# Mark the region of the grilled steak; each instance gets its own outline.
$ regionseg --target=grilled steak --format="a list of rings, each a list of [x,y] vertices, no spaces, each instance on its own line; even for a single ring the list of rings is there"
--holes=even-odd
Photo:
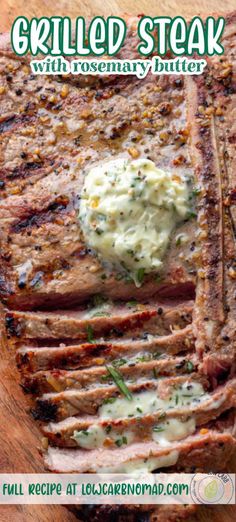
[[[153,458],[157,458],[158,468],[166,467],[175,465],[177,462],[177,469],[184,469],[189,470],[194,469],[208,471],[218,471],[225,469],[225,465],[230,466],[230,460],[235,450],[235,439],[229,434],[221,434],[210,431],[205,435],[197,434],[177,443],[173,443],[167,448],[159,448],[156,444],[149,442],[133,444],[132,447],[128,447],[116,449],[111,449],[93,450],[88,453],[80,450],[61,449],[50,447],[46,459],[46,464],[51,471],[72,472],[95,472],[99,470],[105,472],[116,473],[122,473],[128,469],[132,469],[129,464],[137,463],[140,464],[151,454]],[[207,463],[205,458],[206,454],[206,446],[207,448]]]
[[[92,415],[96,414],[97,410],[104,402],[114,398],[119,397],[117,386],[113,383],[108,386],[104,385],[97,388],[85,391],[77,390],[68,390],[57,393],[49,393],[42,396],[38,401],[40,408],[44,413],[45,405],[47,404],[55,407],[57,419],[62,419],[72,415],[84,414],[88,413]],[[178,391],[178,387],[185,383],[188,387],[188,382],[186,376],[173,377],[164,379],[156,382],[154,374],[150,380],[140,380],[140,383],[134,383],[127,381],[127,387],[131,393],[135,393],[139,394],[144,391],[150,390],[154,390],[158,397],[165,393],[171,393],[172,389]],[[201,382],[202,385],[207,387],[207,380],[202,376],[193,373],[191,376],[190,383],[195,380]],[[160,412],[157,413],[157,418],[159,418]],[[141,420],[138,418],[139,424]],[[173,414],[173,409],[171,411]]]
[[[9,346],[16,350],[16,361],[21,374],[23,390],[31,394],[31,414],[39,423],[47,450],[44,454],[46,468],[58,472],[120,472],[138,469],[176,471],[234,471],[231,462],[235,447],[235,308],[235,228],[236,224],[234,151],[235,145],[235,41],[236,13],[228,18],[223,42],[225,53],[223,58],[209,58],[206,73],[197,77],[161,76],[148,75],[144,80],[122,76],[69,78],[30,75],[29,56],[21,60],[11,53],[6,36],[0,42],[0,69],[3,88],[0,112],[0,223],[1,262],[0,273],[0,297],[6,308],[5,321]],[[114,270],[108,270],[87,245],[78,218],[81,191],[86,173],[91,166],[112,158],[149,158],[159,167],[189,177],[191,187],[197,185],[196,215],[192,215],[178,226],[178,233],[187,238],[180,247],[174,231],[160,273],[146,275],[139,289],[130,279]],[[87,506],[77,510],[80,520],[113,521],[120,515],[128,522],[176,522],[191,515],[193,507],[176,506],[170,510],[169,506]],[[128,36],[118,58],[137,57],[134,29],[137,19],[128,19]]]
[[[24,378],[22,373],[24,387],[26,391],[35,390],[39,393],[43,393],[55,391],[60,391],[68,389],[87,389],[91,384],[91,387],[97,384],[112,383],[112,378],[107,374],[107,370],[104,365],[100,366],[96,365],[87,369],[63,370],[58,369],[54,370],[41,370],[29,375],[28,370]],[[178,375],[191,373],[197,369],[198,360],[193,354],[176,357],[171,357],[162,354],[157,357],[155,353],[153,358],[150,356],[153,354],[145,352],[147,354],[138,356],[138,361],[134,364],[127,359],[121,358],[119,362],[119,370],[125,380],[130,381],[136,378],[142,378],[168,376]],[[21,370],[24,368],[22,363]],[[108,360],[106,355],[106,361]]]
[[[236,60],[235,27],[236,15],[228,16],[223,42],[225,53],[222,59],[212,58],[206,73],[198,78],[188,78],[189,102],[190,116],[193,122],[192,129],[192,139],[193,155],[202,195],[199,199],[198,220],[200,228],[201,248],[201,257],[199,261],[199,275],[196,300],[194,311],[194,331],[196,338],[196,347],[203,359],[203,370],[217,379],[218,375],[235,372],[235,349],[236,279],[235,260],[236,256],[235,243],[236,218],[235,207],[235,135],[236,71]]]
[[[134,302],[116,306],[104,301],[101,306],[89,308],[81,311],[51,312],[9,312],[6,316],[6,324],[9,328],[10,334],[29,339],[76,339],[84,341],[88,340],[88,326],[92,329],[91,334],[94,339],[100,336],[107,338],[115,334],[120,338],[125,334],[135,338],[139,333],[147,330],[149,334],[161,336],[168,335],[174,330],[183,328],[191,322],[192,316],[192,303],[188,304],[172,304],[162,307],[158,303],[148,304],[141,304]]]
[[[67,414],[64,420],[58,423],[51,423],[42,429],[44,433],[55,445],[70,447],[75,447],[80,443],[73,438],[74,430],[86,430],[94,424],[107,428],[115,429],[118,434],[122,434],[123,429],[131,429],[135,436],[135,440],[143,439],[145,434],[145,438],[149,438],[154,427],[162,424],[163,418],[160,411],[152,414],[143,415],[141,419],[127,417],[117,420],[98,420],[91,407],[91,403],[87,402],[86,391],[84,395],[80,397],[83,406],[79,408],[79,398],[75,396],[61,397],[60,393],[50,397],[43,396],[39,401],[38,408],[35,412],[35,416],[39,417],[44,415],[46,411],[58,419],[64,416],[58,409],[67,407]],[[191,407],[191,412],[194,416],[198,426],[206,424],[226,410],[235,407],[236,401],[236,384],[234,381],[229,383],[218,391],[213,393],[204,403],[197,403]],[[177,418],[182,420],[188,420],[189,416],[189,405],[181,408],[175,407],[166,413],[165,419],[170,419]],[[61,399],[65,402],[63,405],[55,403]],[[87,412],[92,416],[86,416]],[[175,385],[180,381],[175,381]],[[70,415],[75,415],[75,417],[70,417]],[[93,404],[93,408],[97,406]],[[93,393],[96,394],[97,390]],[[69,408],[67,402],[69,403]]]
[[[24,372],[29,370],[34,372],[40,370],[58,368],[65,369],[89,367],[95,365],[102,365],[106,362],[115,362],[120,359],[129,358],[131,363],[144,360],[156,359],[160,356],[164,356],[165,353],[172,354],[189,351],[193,346],[193,340],[191,336],[191,330],[186,328],[174,335],[159,337],[154,337],[150,340],[135,340],[123,339],[122,341],[106,342],[102,340],[100,342],[69,346],[62,343],[62,346],[56,347],[34,347],[24,346],[17,351],[17,361],[18,365]],[[187,334],[187,338],[183,336]]]
[[[149,298],[154,294],[161,296],[183,296],[188,299],[194,296],[195,272],[190,239],[183,247],[181,257],[174,237],[165,260],[165,265],[160,278],[147,277],[140,290],[131,282],[120,278],[117,285],[117,273],[107,273],[84,243],[78,220],[79,199],[85,171],[95,162],[104,160],[112,156],[129,158],[136,154],[151,159],[160,167],[193,176],[193,170],[191,166],[183,82],[176,78],[148,76],[143,82],[133,77],[109,77],[102,86],[101,79],[94,77],[92,88],[67,83],[68,92],[65,97],[62,83],[49,77],[26,75],[27,65],[17,60],[15,56],[7,59],[14,71],[10,82],[4,51],[0,62],[3,86],[7,91],[2,98],[0,127],[1,139],[2,198],[0,204],[1,232],[3,248],[0,291],[3,300],[11,308],[25,309],[55,307],[69,307],[88,298],[96,292],[113,298],[130,299],[135,298]],[[193,237],[193,225],[190,220],[180,226],[178,232],[186,234],[189,238]],[[132,50],[129,45],[122,53],[132,58]]]

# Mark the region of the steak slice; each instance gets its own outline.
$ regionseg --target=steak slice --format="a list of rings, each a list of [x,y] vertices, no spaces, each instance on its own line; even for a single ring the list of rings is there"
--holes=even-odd
[[[100,384],[111,384],[112,379],[109,375],[105,366],[92,366],[87,369],[77,370],[53,370],[39,371],[29,375],[22,374],[22,384],[26,392],[41,394],[55,391],[59,392],[70,389],[84,389],[93,388]],[[131,381],[135,379],[141,379],[154,377],[155,379],[165,376],[174,376],[184,374],[190,374],[197,370],[198,359],[194,355],[175,357],[166,357],[163,359],[151,359],[150,354],[145,357],[140,356],[138,362],[133,362],[123,358],[118,359],[112,363],[118,368],[120,373],[126,381]]]
[[[100,406],[105,402],[121,396],[118,386],[114,385],[106,386],[100,386],[91,390],[67,390],[62,392],[45,394],[36,401],[36,406],[35,414],[36,418],[44,418],[45,412],[49,410],[54,412],[54,416],[51,420],[62,419],[72,415],[83,414],[95,414]],[[187,386],[186,394],[188,391],[188,380],[190,383],[190,389],[192,381],[199,382],[207,388],[208,382],[206,378],[194,372],[189,379],[184,376],[169,378],[163,378],[159,380],[153,379],[149,381],[143,381],[132,383],[127,382],[127,388],[134,394],[149,390],[155,390],[157,396],[167,396],[174,392],[178,393],[178,389],[183,384]]]
[[[105,303],[96,308],[90,308],[83,310],[43,312],[33,312],[11,311],[6,314],[6,324],[10,335],[27,339],[76,339],[84,341],[99,337],[108,337],[114,335],[121,336],[130,334],[134,339],[140,332],[140,331],[162,336],[170,334],[175,329],[181,329],[188,325],[191,321],[192,303],[188,304],[183,303],[160,306],[158,303],[142,304],[132,304],[130,305],[114,305],[111,303]]]
[[[206,472],[214,471],[218,472],[225,469],[230,473],[230,460],[235,450],[236,442],[233,436],[229,433],[219,433],[213,430],[209,430],[204,436],[201,433],[188,437],[183,441],[172,443],[167,447],[163,448],[153,442],[146,442],[133,444],[127,447],[123,447],[115,449],[106,449],[102,448],[89,451],[77,449],[66,449],[49,447],[45,457],[45,464],[48,469],[55,472],[76,473],[94,472],[107,473],[121,473],[131,471],[136,465],[136,469],[141,469],[145,462],[150,459],[150,470],[176,465],[178,469],[192,470],[194,469]]]
[[[90,367],[95,365],[100,366],[124,357],[128,358],[132,362],[138,362],[139,359],[144,360],[155,359],[161,357],[165,357],[165,354],[176,354],[191,351],[194,346],[194,342],[191,330],[191,325],[170,335],[150,338],[145,335],[144,339],[128,339],[103,341],[92,343],[85,343],[77,345],[66,345],[63,343],[58,347],[45,347],[23,346],[19,348],[16,354],[17,365],[21,369],[23,373],[57,368],[62,369],[70,369]]]

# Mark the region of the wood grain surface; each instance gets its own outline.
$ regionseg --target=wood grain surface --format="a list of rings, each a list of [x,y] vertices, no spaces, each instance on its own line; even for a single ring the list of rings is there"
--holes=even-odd
[[[228,13],[236,8],[236,0],[189,0],[189,2],[185,0],[166,0],[162,1],[154,0],[71,0],[57,0],[57,2],[50,0],[1,0],[0,31],[9,30],[11,24],[17,16],[24,15],[28,17],[37,16],[50,16],[54,15],[63,16],[67,15],[71,17],[82,16],[88,16],[118,14],[127,13],[132,15],[137,14],[144,13],[148,15],[165,15],[172,16],[181,15],[187,17],[201,14]]]
[[[132,15],[143,13],[154,16],[163,15],[175,16],[180,15],[190,18],[195,15],[203,15],[217,13],[228,13],[236,8],[236,0],[196,0],[188,2],[184,0],[168,0],[162,3],[155,0],[73,0],[69,1],[65,0],[36,0],[1,0],[0,32],[9,31],[12,23],[17,16],[23,15],[29,17],[38,16],[67,15],[72,18],[81,15],[87,17],[98,15],[104,15],[128,13]],[[40,435],[37,427],[29,415],[29,404],[20,387],[14,359],[14,353],[7,347],[3,337],[0,337],[1,358],[0,363],[0,416],[1,420],[0,439],[0,472],[19,473],[44,472],[42,459],[38,450],[40,444]],[[0,522],[75,522],[77,518],[62,506],[7,506],[0,506]],[[201,507],[196,520],[200,522],[233,522],[236,518],[236,511],[235,506]]]

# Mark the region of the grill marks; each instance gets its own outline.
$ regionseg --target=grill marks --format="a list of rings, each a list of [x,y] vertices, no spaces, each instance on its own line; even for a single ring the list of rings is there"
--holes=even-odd
[[[35,115],[31,114],[23,114],[21,115],[17,114],[13,114],[8,116],[0,118],[0,134],[9,133],[16,130],[19,126],[25,125],[31,123],[36,120],[35,119]]]
[[[46,162],[41,160],[37,161],[29,161],[23,162],[12,169],[0,169],[0,175],[1,179],[7,180],[12,181],[10,180],[15,180],[28,178],[35,175],[35,171],[38,171],[45,167]],[[52,159],[51,164],[52,166],[54,162]]]
[[[41,274],[54,257],[61,257],[61,250],[65,251],[66,275],[54,274],[46,278],[44,273],[42,287],[12,289],[7,301],[14,310],[7,313],[6,320],[9,338],[16,345],[18,366],[21,372],[23,389],[33,394],[32,414],[40,423],[43,432],[50,444],[45,460],[49,469],[61,472],[123,471],[129,464],[143,462],[154,456],[156,468],[169,467],[173,470],[195,471],[195,467],[204,471],[224,470],[235,448],[233,433],[236,389],[235,380],[231,379],[221,387],[215,385],[228,378],[229,350],[222,350],[219,338],[224,320],[231,317],[232,290],[222,264],[227,259],[226,265],[231,262],[232,253],[226,258],[232,236],[227,224],[224,244],[222,240],[222,222],[229,211],[222,209],[226,193],[221,194],[222,166],[216,151],[221,140],[218,120],[209,117],[209,126],[201,123],[205,121],[195,103],[208,107],[207,79],[188,80],[191,132],[197,176],[203,187],[199,205],[199,222],[206,220],[206,234],[202,249],[202,267],[205,278],[199,277],[193,323],[189,297],[193,295],[195,282],[194,270],[180,261],[176,249],[170,248],[165,265],[166,271],[158,289],[164,299],[176,298],[181,300],[165,307],[159,303],[146,305],[145,300],[156,294],[156,286],[147,279],[138,298],[144,307],[138,309],[112,304],[107,316],[92,316],[85,303],[95,291],[114,299],[129,300],[135,296],[133,287],[109,278],[101,280],[101,269],[89,271],[96,261],[78,240],[79,226],[73,233],[79,201],[73,198],[79,191],[82,182],[80,170],[97,160],[103,161],[107,154],[124,152],[130,144],[143,156],[149,157],[165,168],[180,168],[185,174],[193,171],[188,165],[189,145],[187,140],[185,107],[182,80],[160,78],[157,88],[148,77],[143,83],[122,79],[94,92],[78,86],[79,94],[74,89],[66,101],[60,101],[61,107],[42,98],[40,108],[55,114],[44,135],[46,140],[55,123],[62,125],[55,135],[57,142],[51,145],[52,155],[65,159],[66,166],[52,173],[45,181],[27,187],[24,197],[18,197],[17,216],[8,214],[10,226],[5,228],[14,236],[14,246],[17,256],[9,262],[12,280],[29,236],[32,247],[26,255],[33,260],[34,268],[29,281]],[[210,395],[207,404],[195,404],[190,408],[198,427],[194,434],[164,447],[151,441],[152,427],[164,421],[159,411],[133,418],[100,420],[98,410],[105,399],[124,398],[107,369],[108,364],[119,373],[129,391],[136,394],[156,389],[160,395],[167,384],[199,382]],[[85,429],[96,423],[108,427],[108,422],[122,438],[128,428],[135,434],[134,441],[121,447],[109,446],[90,451],[75,447],[74,430]],[[229,80],[211,77],[212,89],[219,95],[233,94],[232,73]],[[188,420],[190,412],[189,405],[178,409],[177,406],[163,413],[166,419]],[[225,175],[228,192],[232,195],[232,161],[224,153]],[[154,109],[167,102],[175,109],[165,116]],[[226,153],[234,144],[234,133],[227,137],[223,134]],[[228,319],[223,340],[228,348],[232,325]],[[16,180],[27,179],[27,167],[15,171]],[[72,308],[75,302],[83,305],[72,312],[55,310],[55,306]],[[17,121],[5,121],[5,133],[8,137]],[[84,112],[84,131],[73,126]],[[54,308],[55,312],[29,312],[42,306]],[[187,229],[191,239],[196,232],[193,225]],[[9,290],[7,284],[9,278],[6,270],[4,296]],[[63,241],[67,231],[71,238],[65,246]],[[229,421],[225,414],[230,408],[234,409]],[[30,173],[41,170],[31,164]],[[216,358],[212,338],[219,350]],[[58,82],[53,89],[58,97]],[[194,353],[196,335],[198,354]],[[49,233],[53,240],[47,244]],[[65,194],[68,200],[61,200]]]
[[[47,208],[41,211],[32,211],[32,214],[27,216],[26,218],[16,220],[11,226],[10,232],[18,234],[19,233],[26,232],[34,228],[40,228],[43,224],[52,223],[60,216],[62,216],[66,213],[69,213],[71,210],[71,206],[70,201],[68,197],[57,197],[53,203],[49,204]]]
[[[199,116],[199,130],[200,144],[198,140],[198,143],[198,174],[199,181],[204,194],[199,203],[199,223],[206,235],[206,241],[202,242],[201,257],[201,266],[200,279],[198,285],[196,301],[196,309],[201,311],[207,319],[207,323],[208,333],[205,326],[205,332],[199,330],[199,335],[197,341],[197,348],[202,344],[200,340],[202,336],[206,335],[206,349],[211,349],[212,345],[212,340],[216,339],[220,325],[223,324],[224,317],[223,306],[223,266],[222,262],[223,256],[222,233],[222,210],[221,185],[218,159],[216,152],[216,145],[214,131],[214,125],[212,118],[206,122],[206,117]],[[206,96],[205,85],[202,89],[202,78],[198,83],[196,97],[197,95],[196,105],[192,105],[191,109],[197,111],[197,106],[206,106]],[[190,89],[192,97],[192,83]]]
[[[83,181],[83,170],[96,162],[108,160],[112,154],[129,158],[135,148],[139,157],[150,157],[161,167],[190,174],[192,170],[188,160],[188,151],[183,83],[171,78],[156,78],[150,75],[141,82],[134,78],[113,78],[103,85],[102,79],[94,79],[97,89],[68,82],[69,90],[67,98],[61,96],[62,84],[56,80],[52,83],[46,78],[26,78],[19,65],[9,88],[10,96],[7,88],[3,98],[5,114],[8,106],[23,104],[26,128],[20,123],[16,133],[11,127],[3,137],[3,150],[5,154],[5,164],[14,164],[2,173],[4,199],[0,206],[5,236],[3,242],[11,237],[11,255],[5,277],[11,281],[14,293],[7,295],[7,284],[3,297],[7,306],[13,309],[34,309],[54,307],[55,300],[61,308],[86,300],[97,291],[116,299],[116,289],[121,299],[154,295],[158,289],[163,297],[181,295],[185,298],[194,297],[195,277],[194,267],[190,268],[188,263],[174,255],[175,240],[166,259],[162,281],[155,281],[152,277],[148,278],[146,287],[138,290],[133,285],[121,280],[117,286],[116,278],[109,274],[101,267],[87,278],[87,273],[99,263],[91,252],[82,262],[74,254],[81,243],[77,213],[79,201],[75,200],[80,191]],[[30,285],[30,279],[23,288],[18,285],[18,267],[25,262],[26,243],[27,237],[31,238],[31,246],[27,243],[27,258],[32,260],[35,272],[48,272],[39,285]],[[48,260],[61,256],[61,249],[68,262],[68,270],[58,278],[58,273],[46,269],[45,256]],[[57,198],[69,197],[70,203],[64,207],[57,204]],[[15,81],[18,89],[22,84],[22,98],[14,95]],[[14,152],[20,158],[23,149],[24,161],[16,166]],[[46,165],[47,158],[55,162],[48,173]],[[163,114],[163,107],[168,103],[168,114]],[[186,245],[186,256],[190,255],[190,245]],[[192,224],[185,223],[183,229],[191,228]],[[63,242],[62,231],[69,239]],[[36,119],[30,122],[27,118],[32,115]],[[10,154],[8,144],[9,137],[11,143]],[[41,254],[34,247],[40,246]],[[10,209],[16,209],[15,216]]]

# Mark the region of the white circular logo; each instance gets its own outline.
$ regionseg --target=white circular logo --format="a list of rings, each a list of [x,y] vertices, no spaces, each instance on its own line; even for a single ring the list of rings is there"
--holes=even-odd
[[[190,490],[192,499],[195,503],[206,504],[228,504],[232,499],[234,492],[234,484],[232,478],[227,474],[211,474],[207,475],[199,474],[195,474],[191,481]]]

